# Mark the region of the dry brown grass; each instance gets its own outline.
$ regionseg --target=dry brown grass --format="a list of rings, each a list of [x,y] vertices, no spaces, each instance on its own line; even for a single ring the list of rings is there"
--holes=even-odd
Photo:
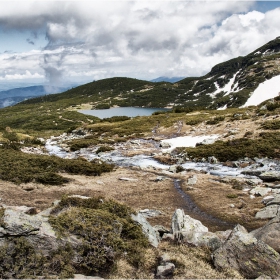
[[[203,248],[192,247],[182,244],[179,245],[165,241],[161,243],[158,249],[148,249],[141,265],[137,270],[127,263],[125,259],[122,259],[117,262],[116,269],[110,276],[110,278],[117,279],[133,278],[134,279],[153,279],[156,273],[156,269],[159,264],[159,256],[167,253],[170,257],[170,261],[175,264],[174,279],[243,279],[241,275],[232,270],[220,271],[215,270],[212,264],[211,254],[207,249]]]

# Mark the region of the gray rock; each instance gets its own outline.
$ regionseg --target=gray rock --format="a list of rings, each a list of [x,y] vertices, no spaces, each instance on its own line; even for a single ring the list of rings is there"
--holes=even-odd
[[[270,246],[279,253],[280,253],[280,241],[279,243],[280,237],[280,216],[278,213],[278,215],[267,223],[267,224],[260,228],[255,230],[250,233],[257,239],[262,241]]]
[[[138,181],[138,179],[133,178],[129,178],[124,177],[120,178],[119,179],[119,180],[126,181]]]
[[[258,212],[256,213],[255,218],[260,219],[265,219],[274,218],[277,214],[279,210],[279,205],[272,205],[268,206],[262,209]]]
[[[159,279],[170,279],[174,276],[173,275],[175,269],[175,265],[172,263],[166,263],[168,264],[158,266],[157,269],[156,277]]]
[[[259,186],[255,188],[250,191],[250,194],[255,195],[264,196],[268,194],[270,192],[271,192],[272,189],[271,188],[261,187]]]
[[[159,176],[153,181],[158,182],[162,181],[166,179],[167,178],[163,176]]]
[[[217,140],[214,138],[207,138],[209,139],[204,139],[203,141],[196,144],[196,146],[203,145],[208,145],[212,144]]]
[[[140,210],[139,213],[140,213],[146,218],[152,217],[156,217],[162,215],[162,212],[158,210],[150,209],[142,209],[144,210]]]
[[[209,157],[208,158],[208,162],[214,164],[218,163],[218,160],[213,156]]]
[[[141,213],[139,213],[136,215],[132,214],[131,216],[132,220],[133,220],[142,226],[142,230],[143,232],[147,237],[151,245],[157,248],[160,240],[159,236],[157,232],[150,224],[146,219]]]
[[[171,165],[168,170],[169,172],[176,173],[177,171],[177,165]]]
[[[3,226],[5,230],[7,235],[14,236],[19,236],[33,234],[37,234],[39,231],[42,221],[35,216],[31,216],[24,213],[25,212],[18,211],[11,209],[5,209],[5,211],[3,219]]]
[[[248,179],[245,180],[245,181],[248,185],[253,186],[259,185],[262,184],[263,181],[261,179],[257,179],[256,177],[256,179],[252,178]]]
[[[196,246],[202,245],[200,244],[203,243],[203,235],[208,232],[208,228],[204,226],[201,222],[192,218],[188,215],[185,215],[183,210],[179,209],[177,209],[173,215],[172,220],[172,231],[175,239],[179,242],[191,243],[192,244]]]
[[[171,147],[171,145],[169,143],[162,141],[161,142],[159,146],[164,149],[172,148]]]
[[[195,175],[192,176],[187,179],[187,184],[190,185],[195,185],[197,182],[197,176]]]
[[[268,182],[279,181],[280,179],[280,171],[266,171],[268,172],[264,172],[259,175],[259,178],[263,180],[264,181]]]
[[[274,198],[274,196],[270,195],[268,196],[267,196],[262,199],[262,203],[266,204],[273,200]]]
[[[280,205],[280,194],[276,194],[278,195],[275,195],[274,199],[270,200],[267,204],[267,206],[272,205],[276,205],[274,204],[279,205]]]
[[[238,271],[246,278],[250,279],[254,279],[264,274],[273,278],[278,278],[280,275],[280,265],[279,267],[280,256],[273,248],[261,241],[256,239],[255,237],[248,233],[244,227],[237,225],[232,232],[224,244],[220,247],[211,255],[215,266],[218,269],[234,269]]]

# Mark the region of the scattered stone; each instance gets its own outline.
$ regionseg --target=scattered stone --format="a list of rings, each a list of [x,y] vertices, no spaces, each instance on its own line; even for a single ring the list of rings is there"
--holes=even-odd
[[[145,218],[156,217],[162,215],[162,212],[158,210],[148,209],[143,209],[145,210],[140,210],[139,213],[141,213]]]
[[[204,145],[209,145],[214,143],[217,139],[213,138],[207,138],[209,139],[205,139],[201,142],[199,142],[195,145],[197,146]]]
[[[159,176],[153,181],[158,182],[162,181],[167,178],[163,176]]]
[[[249,234],[244,227],[237,225],[228,238],[212,255],[212,257],[214,264],[217,269],[235,269],[246,278],[250,279],[254,279],[264,274],[273,278],[279,278],[280,274],[280,265],[279,267],[280,255],[268,245]]]
[[[259,185],[263,183],[264,182],[260,179],[256,179],[258,178],[254,179],[250,178],[252,179],[246,179],[245,181],[248,185],[253,186]]]
[[[274,199],[274,196],[270,195],[268,196],[267,196],[262,199],[262,203],[266,204]]]
[[[177,171],[177,165],[171,165],[168,170],[169,172],[176,173]]]
[[[277,204],[275,205],[280,205],[280,196],[278,193],[272,200],[268,201],[267,206]]]
[[[264,172],[259,175],[259,178],[266,182],[269,182],[280,181],[280,171],[266,171],[268,172]]]
[[[175,269],[175,265],[172,263],[166,263],[168,264],[158,266],[157,269],[156,278],[161,279],[170,279],[174,276],[173,275]]]
[[[271,220],[265,225],[262,227],[251,232],[252,235],[257,239],[262,241],[270,246],[279,253],[280,251],[280,241],[279,243],[280,237],[280,218],[279,213],[276,217]]]
[[[258,187],[255,188],[250,191],[250,195],[251,194],[259,196],[264,196],[268,194],[270,192],[271,192],[272,189],[271,188],[267,188],[258,186]]]
[[[129,178],[123,177],[121,178],[119,178],[119,180],[126,181],[138,181],[138,179]]]
[[[218,160],[213,156],[209,157],[208,158],[208,162],[212,164],[217,164],[218,162]]]
[[[161,141],[159,146],[164,149],[172,148],[170,147],[172,146],[168,143],[164,141]]]
[[[258,212],[256,213],[255,218],[260,219],[267,219],[274,218],[277,214],[279,209],[279,205],[272,205],[268,206],[262,209]]]
[[[192,176],[187,179],[187,184],[190,185],[195,185],[197,182],[197,176],[195,175]]]

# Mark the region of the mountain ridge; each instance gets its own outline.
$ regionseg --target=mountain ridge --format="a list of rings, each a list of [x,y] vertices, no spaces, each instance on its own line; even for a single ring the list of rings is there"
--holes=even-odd
[[[280,37],[278,37],[257,49],[246,56],[234,58],[225,62],[215,65],[209,73],[201,77],[188,77],[175,83],[163,82],[153,82],[129,78],[117,77],[95,81],[69,90],[63,93],[25,101],[24,103],[56,102],[60,100],[64,100],[65,104],[77,104],[87,103],[93,108],[101,106],[105,103],[107,107],[117,106],[124,107],[130,106],[141,107],[202,107],[213,109],[239,107],[243,106],[259,85],[280,74]],[[275,92],[273,96],[277,96],[280,88],[278,92]]]

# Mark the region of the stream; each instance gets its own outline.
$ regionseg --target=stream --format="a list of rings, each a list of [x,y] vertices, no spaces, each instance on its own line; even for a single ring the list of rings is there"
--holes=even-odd
[[[73,158],[83,157],[90,161],[94,159],[99,159],[108,163],[112,163],[118,166],[129,167],[137,166],[141,168],[151,168],[160,169],[167,172],[171,166],[169,165],[160,163],[154,159],[151,155],[140,154],[132,156],[125,156],[124,152],[128,150],[124,143],[116,144],[113,151],[96,154],[97,147],[91,148],[84,148],[74,152],[68,151],[60,146],[60,142],[55,139],[47,139],[45,147],[49,155],[55,155],[62,158]],[[252,178],[257,178],[254,176],[243,175],[242,172],[246,170],[248,171],[253,170],[264,171],[268,169],[271,169],[274,163],[263,159],[255,160],[255,164],[251,165],[246,168],[236,168],[225,166],[221,164],[213,164],[206,162],[187,162],[180,165],[187,170],[203,171],[209,174],[217,176],[228,176]],[[179,180],[174,180],[174,186],[180,196],[181,196],[185,203],[184,212],[190,215],[194,218],[199,220],[206,225],[214,227],[223,230],[233,228],[234,224],[229,223],[212,216],[198,208],[198,207],[194,202],[189,195],[184,192],[181,188]],[[151,140],[138,139],[134,148],[130,144],[129,149],[135,150],[148,144],[151,144]],[[154,141],[153,146],[159,150],[160,152],[158,142]]]

